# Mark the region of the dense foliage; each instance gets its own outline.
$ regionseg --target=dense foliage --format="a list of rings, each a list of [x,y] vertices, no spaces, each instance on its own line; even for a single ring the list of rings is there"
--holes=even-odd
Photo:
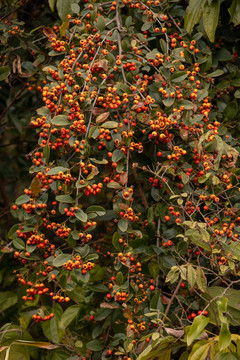
[[[0,359],[41,359],[52,360],[103,359],[144,360],[153,359],[208,360],[238,359],[240,355],[239,267],[240,255],[240,205],[238,128],[240,85],[238,26],[240,11],[237,1],[190,1],[188,6],[182,1],[162,0],[87,2],[57,0],[42,5],[23,3],[3,5],[0,26],[2,44],[0,75],[2,87],[2,99],[6,104],[1,115],[1,154],[3,158],[0,188],[3,199],[4,231],[2,235],[2,290],[0,295],[2,317]],[[17,176],[19,180],[16,191],[19,197],[12,191]],[[27,15],[31,8],[34,14],[31,20]],[[31,163],[27,178],[26,164]],[[9,214],[11,198],[14,202]]]

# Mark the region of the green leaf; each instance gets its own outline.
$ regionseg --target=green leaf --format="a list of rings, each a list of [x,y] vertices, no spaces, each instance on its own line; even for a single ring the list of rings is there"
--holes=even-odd
[[[27,195],[22,195],[16,199],[15,204],[19,206],[30,201],[30,197]]]
[[[148,213],[147,217],[148,223],[152,223],[154,219],[154,214],[153,207],[151,207],[148,209]]]
[[[122,285],[124,281],[124,278],[122,272],[118,272],[116,276],[116,282],[118,285]]]
[[[205,5],[206,0],[201,1],[197,0],[190,0],[189,3],[188,8],[187,6],[186,13],[184,19],[184,28],[188,31],[186,32],[191,33],[193,29],[194,25],[196,25],[200,20],[202,15],[203,7],[204,3]]]
[[[69,125],[72,123],[68,121],[68,117],[65,115],[58,115],[56,116],[52,119],[51,118],[51,123],[58,126],[64,126]]]
[[[99,216],[101,216],[105,215],[106,211],[103,207],[95,205],[91,205],[93,206],[89,206],[86,210],[87,215],[89,213],[95,213]]]
[[[176,72],[172,75],[171,80],[173,82],[180,82],[186,78],[187,78],[188,75],[187,72],[181,71],[177,72]]]
[[[66,172],[70,169],[60,166],[56,166],[58,167],[51,168],[48,172],[47,174],[50,175],[56,175],[60,172]]]
[[[103,350],[104,346],[103,342],[99,340],[94,340],[89,342],[88,342],[86,346],[87,348],[88,349],[92,351],[97,352]]]
[[[215,59],[219,61],[228,61],[233,59],[233,56],[231,52],[225,48],[223,48],[218,51],[217,52],[215,56]]]
[[[60,305],[59,304],[55,304],[53,311],[54,315],[54,317],[50,320],[46,322],[41,322],[41,324],[45,337],[54,343],[57,344],[61,341],[62,337],[64,334],[64,330],[62,330],[59,326],[59,324],[63,311]],[[47,308],[48,312],[51,312],[52,310],[51,308]]]
[[[203,241],[202,236],[198,230],[196,229],[188,229],[185,233],[186,236],[194,243],[199,246],[204,248],[205,249],[209,251],[211,251],[211,247],[208,243]]]
[[[213,358],[213,350],[214,342],[210,342],[207,340],[202,340],[204,341],[199,341],[195,344],[194,345],[190,354],[188,358],[187,356],[187,360],[212,360]]]
[[[193,342],[193,341],[199,337],[207,325],[210,319],[202,315],[198,315],[200,316],[195,317],[192,325],[191,325],[189,330],[186,336],[187,340],[187,345],[190,346]]]
[[[58,13],[59,16],[62,21],[65,21],[67,19],[67,15],[70,14],[70,15],[72,14],[72,10],[71,5],[80,1],[78,0],[57,0],[56,6]]]
[[[150,309],[156,310],[155,309],[160,311],[162,312],[164,311],[164,307],[161,300],[161,294],[160,292],[155,294],[154,295],[151,300],[150,307]]]
[[[115,128],[118,127],[118,122],[114,121],[109,121],[105,122],[105,123],[101,125],[101,127],[109,129],[111,128]]]
[[[117,149],[115,149],[112,154],[112,162],[117,162],[124,157],[125,157],[124,153],[121,151]]]
[[[149,29],[152,25],[152,23],[150,22],[146,22],[142,25],[141,30],[141,31],[145,31]]]
[[[98,292],[108,292],[108,288],[104,285],[100,283],[101,284],[94,284],[88,285],[88,288],[93,291]]]
[[[97,164],[108,164],[108,160],[107,159],[99,160],[98,160],[94,158],[90,158],[90,162],[91,161]]]
[[[58,195],[57,197],[56,195],[56,199],[58,202],[69,203],[73,203],[74,199],[69,195]]]
[[[188,265],[187,268],[187,279],[188,283],[190,286],[190,288],[193,288],[195,284],[196,280],[196,273],[194,268],[190,265]]]
[[[26,245],[22,239],[16,238],[18,239],[14,239],[13,242],[13,244],[16,249],[22,250],[26,248]]]
[[[45,158],[46,162],[48,162],[50,155],[50,146],[47,144],[46,144],[43,149],[43,157]]]
[[[203,25],[205,30],[208,37],[211,42],[214,42],[216,29],[218,24],[220,7],[220,0],[213,0],[209,6],[209,3],[207,2],[206,1],[203,7]]]
[[[226,118],[228,120],[233,120],[236,116],[238,112],[238,105],[236,101],[233,101],[229,103],[226,107],[223,112],[223,118]]]
[[[229,21],[234,23],[234,26],[236,26],[240,24],[240,4],[239,0],[233,0],[231,5],[229,9],[228,10],[230,14],[231,17]]]
[[[121,188],[121,185],[119,183],[115,182],[109,182],[107,185],[108,188],[119,189]]]
[[[148,267],[151,277],[152,276],[155,280],[158,275],[159,275],[160,269],[158,262],[156,259],[153,259],[149,262]]]
[[[163,104],[167,107],[168,107],[172,106],[175,100],[175,99],[169,96],[168,98],[162,100]]]
[[[0,292],[0,306],[1,312],[2,312],[14,305],[18,302],[18,297],[16,293],[11,291],[3,291],[5,292]]]
[[[232,86],[236,87],[240,87],[240,78],[237,78],[233,80],[231,84]]]
[[[80,306],[78,305],[75,305],[68,307],[64,312],[61,317],[61,319],[59,325],[61,329],[65,330],[76,317],[77,319],[77,316],[80,310]]]
[[[83,223],[87,222],[88,216],[87,218],[87,214],[84,213],[83,210],[79,209],[79,210],[75,212],[75,214],[76,218],[83,222]]]
[[[98,16],[97,21],[97,28],[101,31],[103,31],[105,28],[105,20],[103,16]]]
[[[0,81],[5,80],[9,74],[10,72],[10,68],[7,66],[4,66],[0,67]]]
[[[112,240],[113,245],[116,250],[120,251],[122,249],[122,245],[119,242],[120,237],[121,239],[121,234],[117,232],[116,231],[113,235]]]
[[[172,284],[178,280],[180,271],[179,267],[175,266],[174,265],[168,273],[165,281],[166,282],[170,282]]]
[[[163,52],[166,53],[167,51],[167,44],[165,40],[161,38],[160,41],[160,46]]]
[[[203,292],[205,292],[207,289],[207,280],[202,269],[198,267],[196,270],[196,280],[198,288]]]
[[[80,6],[77,4],[75,3],[71,5],[72,12],[78,14],[80,13]]]
[[[218,346],[220,351],[221,351],[227,348],[231,343],[231,331],[230,333],[228,324],[222,323],[221,326],[221,328],[219,336]]]
[[[49,6],[52,12],[54,11],[54,7],[55,7],[56,0],[48,0]]]
[[[58,267],[62,266],[65,263],[69,260],[71,259],[71,255],[69,254],[61,254],[57,256],[53,261],[53,266]]]
[[[118,229],[119,227],[120,231],[125,232],[127,231],[128,225],[128,221],[124,219],[120,219],[118,223]]]
[[[16,224],[12,226],[8,233],[8,237],[9,239],[13,239],[17,236],[16,233],[17,229],[18,231],[19,225],[20,224]]]
[[[222,75],[223,73],[224,75],[224,71],[220,69],[217,69],[217,70],[209,74],[208,77],[217,77]]]
[[[234,94],[235,99],[236,98],[240,98],[240,90],[236,90]]]

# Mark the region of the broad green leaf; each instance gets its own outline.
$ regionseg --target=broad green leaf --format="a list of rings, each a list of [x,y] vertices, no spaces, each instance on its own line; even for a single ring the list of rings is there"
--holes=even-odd
[[[120,219],[118,222],[118,228],[121,230],[119,231],[126,232],[128,228],[128,221],[124,219]]]
[[[218,346],[220,351],[221,351],[227,348],[231,343],[231,332],[229,330],[228,324],[222,323],[221,326],[221,328],[219,336]]]
[[[105,28],[105,20],[103,16],[98,16],[97,21],[97,28],[101,31],[103,31]]]
[[[124,280],[124,278],[122,272],[121,271],[117,273],[116,278],[116,282],[118,285],[122,285]]]
[[[203,9],[203,7],[206,2],[206,0],[201,1],[197,0],[190,0],[189,3],[188,7],[187,7],[185,16],[184,21],[184,28],[188,31],[186,32],[191,33],[193,29],[194,25],[196,25],[200,20],[202,15]]]
[[[117,162],[123,158],[124,157],[125,157],[124,153],[121,151],[117,149],[115,149],[112,154],[112,160],[113,162]]]
[[[107,185],[108,188],[116,189],[120,189],[121,187],[121,185],[119,183],[115,182],[109,182]]]
[[[207,280],[202,269],[198,267],[196,270],[196,280],[198,288],[203,292],[205,292],[207,289]]]
[[[118,122],[114,121],[108,121],[106,122],[100,126],[107,129],[116,128],[118,127]]]
[[[19,206],[30,201],[30,197],[27,195],[22,195],[16,199],[15,204]]]
[[[67,19],[67,15],[70,14],[71,16],[72,12],[72,8],[71,5],[80,1],[78,0],[57,0],[56,5],[56,9],[57,7],[58,14],[61,20],[64,21]]]
[[[54,7],[55,7],[56,0],[48,0],[49,6],[52,12],[54,11]]]
[[[51,168],[48,172],[47,174],[50,175],[56,175],[60,172],[65,172],[69,171],[69,169],[61,166],[56,166],[58,167]]]
[[[148,213],[147,217],[148,223],[152,223],[154,219],[154,214],[153,207],[151,207],[148,209]]]
[[[186,336],[187,340],[187,345],[190,346],[193,342],[195,340],[199,337],[207,325],[210,319],[202,315],[198,315],[200,316],[195,317],[192,325],[191,325],[189,330]]]
[[[204,341],[199,341],[195,344],[194,345],[190,354],[187,360],[211,360],[213,359],[212,354],[213,356],[213,345],[215,344],[208,341],[202,340]],[[210,358],[209,356],[210,354]]]
[[[99,340],[95,340],[88,342],[86,346],[88,350],[90,350],[96,352],[103,350],[104,346],[103,342]]]
[[[89,206],[86,210],[87,215],[89,213],[95,213],[99,216],[101,216],[105,215],[106,211],[103,207],[95,205],[91,205],[93,206]]]
[[[78,305],[73,305],[69,307],[64,311],[64,312],[61,317],[61,319],[59,325],[61,328],[61,329],[65,330],[70,324],[74,319],[76,319],[78,314],[80,310],[80,306]]]
[[[4,66],[0,67],[0,81],[5,80],[9,74],[10,72],[10,68],[7,66]]]
[[[72,12],[76,14],[79,14],[80,10],[80,6],[77,4],[75,3],[71,5]]]
[[[224,75],[224,71],[220,69],[217,69],[217,70],[209,74],[208,77],[217,77],[222,75],[223,73]]]
[[[100,283],[101,284],[90,284],[89,283],[88,288],[91,290],[95,292],[108,292],[108,288],[104,285]]]
[[[57,197],[56,195],[56,199],[58,202],[69,203],[73,203],[74,199],[69,195],[58,195]]]
[[[155,309],[160,311],[163,312],[164,312],[164,307],[161,300],[161,293],[158,293],[154,294],[154,295],[152,299],[151,298],[150,309],[156,310]]]
[[[223,118],[226,118],[228,120],[233,120],[236,116],[238,112],[238,105],[236,101],[233,101],[229,103],[224,110],[223,114]]]
[[[179,82],[183,81],[188,76],[187,72],[183,71],[178,71],[180,72],[176,72],[172,75],[171,80],[171,81],[176,83]]]
[[[234,26],[236,26],[240,24],[240,4],[239,0],[233,0],[231,5],[229,9],[228,10],[230,14],[231,17],[229,21],[234,23]]]
[[[46,322],[41,322],[41,324],[45,337],[54,343],[57,344],[60,342],[64,334],[64,330],[62,330],[59,326],[59,324],[63,311],[60,305],[59,304],[55,304],[53,311],[54,315],[54,317],[50,320]],[[47,308],[47,309],[50,313],[52,310],[51,308]]]
[[[45,158],[46,162],[48,162],[50,155],[50,146],[47,144],[46,144],[43,149],[43,157]]]
[[[71,255],[69,254],[61,254],[57,256],[53,261],[53,266],[58,267],[62,266],[65,263],[69,260],[71,259]]]
[[[170,282],[172,284],[178,280],[180,271],[179,267],[175,266],[174,265],[168,273],[165,281],[166,282]]]
[[[17,236],[16,233],[17,229],[18,231],[19,225],[20,224],[16,224],[12,226],[8,233],[8,237],[9,239],[13,239]]]
[[[76,218],[85,223],[86,221],[87,223],[88,216],[87,218],[87,214],[82,211],[84,210],[79,209],[79,210],[75,212],[75,214]]]
[[[65,115],[59,115],[55,116],[52,120],[51,118],[51,122],[53,125],[62,126],[70,125],[71,123],[72,122],[68,121],[68,117]]]
[[[12,291],[2,291],[4,292],[0,292],[0,308],[2,312],[14,305],[18,302],[18,298],[17,294]]]
[[[121,239],[121,234],[117,232],[116,231],[113,235],[112,240],[113,245],[116,250],[120,251],[122,249],[122,245],[119,242],[120,237]]]
[[[190,288],[193,288],[196,282],[196,273],[194,268],[190,265],[188,265],[187,268],[187,279],[188,283],[190,286]]]
[[[220,7],[220,0],[213,0],[210,5],[209,5],[208,1],[206,1],[203,7],[203,25],[205,30],[208,37],[211,42],[214,42],[216,29],[218,24]]]
[[[151,277],[152,276],[155,280],[156,278],[159,274],[160,270],[158,262],[156,259],[153,259],[149,262],[148,267]]]
[[[234,94],[235,99],[236,98],[240,98],[240,90],[236,90]]]

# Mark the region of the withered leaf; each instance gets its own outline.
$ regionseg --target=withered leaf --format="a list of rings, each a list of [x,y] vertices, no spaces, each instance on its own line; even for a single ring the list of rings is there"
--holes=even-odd
[[[49,27],[45,27],[44,29],[43,27],[43,32],[45,36],[50,37],[54,37],[56,38],[57,36],[53,29]]]
[[[120,174],[120,183],[121,185],[125,185],[126,184],[128,180],[128,176],[126,172],[124,172]]]
[[[31,185],[31,189],[32,193],[34,196],[34,197],[38,197],[39,193],[40,195],[41,187],[41,183],[39,179],[40,178],[35,177],[32,181]]]
[[[114,309],[118,308],[118,306],[113,304],[107,303],[101,303],[100,306],[102,308]]]
[[[104,122],[109,116],[110,114],[109,112],[105,112],[97,116],[96,121],[96,122],[100,123]]]
[[[168,304],[170,300],[171,299],[164,295],[161,295],[161,300],[164,305]]]

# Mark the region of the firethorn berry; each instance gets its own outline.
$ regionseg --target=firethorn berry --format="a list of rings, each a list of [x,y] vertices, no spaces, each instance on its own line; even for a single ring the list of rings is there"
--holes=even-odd
[[[32,320],[37,323],[48,321],[55,315],[54,324],[60,329],[60,321],[71,312],[72,322],[68,324],[68,344],[49,337],[50,342],[62,342],[71,357],[81,357],[77,351],[87,357],[114,357],[112,348],[120,350],[115,355],[130,360],[140,353],[141,340],[146,339],[146,349],[152,345],[159,322],[144,311],[161,301],[168,313],[165,320],[167,326],[179,328],[199,315],[208,316],[208,311],[197,310],[191,313],[189,309],[205,308],[198,295],[228,271],[234,279],[237,256],[239,215],[237,206],[239,198],[238,152],[228,126],[223,128],[221,118],[226,117],[233,105],[231,101],[222,113],[224,98],[236,93],[234,73],[224,91],[220,85],[225,83],[225,75],[214,76],[213,69],[203,70],[211,66],[214,46],[207,52],[206,36],[199,41],[181,29],[181,11],[177,20],[163,12],[169,8],[167,0],[144,0],[140,2],[130,0],[103,2],[86,0],[72,9],[74,14],[67,15],[66,28],[57,26],[51,31],[45,29],[48,53],[58,56],[46,57],[47,66],[40,64],[42,81],[35,85],[30,77],[26,86],[37,93],[44,106],[30,119],[30,125],[38,137],[38,145],[28,156],[31,166],[32,182],[12,207],[13,213],[19,220],[9,235],[15,248],[14,261],[20,263],[15,273],[22,290],[22,300],[33,305]],[[0,61],[13,69],[7,82],[15,84],[15,62],[1,56]],[[6,34],[21,36],[17,26],[6,19]],[[174,347],[174,357],[180,358],[183,352],[194,352],[195,347]],[[43,56],[35,46],[31,54],[39,62]],[[131,338],[130,346],[126,346],[120,332]],[[139,23],[137,36],[133,24],[136,18]],[[84,335],[79,343],[77,333],[79,328]],[[44,335],[48,337],[47,325],[43,324]],[[95,353],[93,343],[103,349]],[[159,37],[157,42],[148,39]],[[220,103],[221,113],[216,112]],[[169,300],[173,293],[174,301]]]

